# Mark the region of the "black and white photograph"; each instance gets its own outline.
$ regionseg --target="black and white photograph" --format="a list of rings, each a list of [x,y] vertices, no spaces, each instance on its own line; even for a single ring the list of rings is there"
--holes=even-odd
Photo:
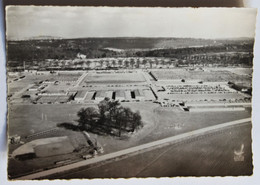
[[[6,6],[6,45],[7,95],[8,113],[7,117],[8,131],[8,167],[7,172],[9,180],[76,179],[91,179],[167,177],[204,177],[253,176],[252,125],[251,115],[252,109],[252,88],[255,30],[257,10],[253,8],[165,8],[107,7],[55,6]]]

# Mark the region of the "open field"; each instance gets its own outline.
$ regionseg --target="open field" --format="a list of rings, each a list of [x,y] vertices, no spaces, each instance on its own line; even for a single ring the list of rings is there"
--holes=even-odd
[[[67,83],[62,82],[58,84],[59,85],[50,84],[43,90],[50,93],[61,92],[65,92],[70,88],[72,84],[67,82]]]
[[[78,79],[82,74],[82,72],[62,72],[64,73],[60,73],[50,76],[52,77],[47,80],[54,81],[59,81],[70,82],[77,81]]]
[[[134,111],[140,111],[141,116],[144,123],[144,127],[138,131],[120,138],[116,138],[108,135],[98,135],[90,133],[89,134],[91,138],[96,138],[99,143],[103,148],[105,153],[106,154],[153,141],[157,140],[205,127],[239,119],[250,117],[250,108],[242,112],[207,112],[197,113],[176,111],[172,109],[163,108],[156,104],[150,102],[140,103],[125,103],[127,102],[121,104],[126,107],[130,107]],[[57,123],[76,123],[77,118],[76,113],[81,107],[92,106],[96,106],[93,104],[86,105],[80,104],[63,104],[41,105],[13,105],[9,110],[9,135],[19,134],[23,138],[32,134],[50,129],[57,128]],[[32,171],[32,169],[39,169],[51,167],[55,161],[66,160],[78,161],[81,160],[79,154],[75,153],[70,153],[57,156],[46,157],[23,161],[20,161],[12,159],[9,160],[9,174],[16,175]],[[62,129],[60,127],[59,131],[49,134],[38,136],[30,139],[53,137],[68,135],[70,136],[70,140],[76,143],[81,143],[86,140],[80,133]],[[9,148],[10,153],[20,145],[10,145]],[[17,168],[17,166],[23,166],[23,168]],[[27,116],[29,112],[31,116]]]
[[[137,133],[140,137],[136,136],[129,139],[138,141],[145,135],[149,133],[149,137],[145,140],[150,140],[166,137],[170,133],[174,135],[174,133],[182,133],[189,130],[201,128],[207,126],[243,118],[250,117],[250,110],[239,112],[196,113],[182,112],[160,107],[158,104],[148,102],[144,103],[122,103],[122,105],[130,108],[134,111],[140,111],[144,123],[144,128]],[[13,135],[17,134],[23,137],[27,136],[31,134],[49,129],[55,128],[58,122],[59,123],[67,122],[76,123],[77,118],[76,113],[83,107],[96,106],[93,104],[86,105],[78,104],[64,104],[42,105],[34,104],[36,105],[13,105],[9,110],[9,135]],[[184,124],[183,128],[179,130],[174,128],[174,124],[179,124]],[[104,143],[105,145],[106,136],[99,136],[104,138]],[[115,139],[112,137],[111,141]]]
[[[31,105],[12,105],[9,109],[9,113],[8,117],[9,121],[9,135],[17,134],[25,137],[25,136],[48,129],[55,127],[57,123],[70,122],[74,122],[77,118],[76,114],[82,107],[95,106],[93,105],[71,104],[59,104],[47,105],[33,104]]]
[[[134,111],[140,111],[144,123],[144,127],[139,131],[132,134],[131,137],[123,139],[104,136],[98,136],[98,140],[104,148],[105,153],[108,153],[122,149],[143,144],[160,139],[183,133],[202,128],[215,125],[222,123],[245,118],[250,117],[251,113],[250,108],[242,112],[241,111],[227,112],[202,112],[198,113],[194,112],[188,112],[176,111],[172,109],[164,108],[160,107],[155,104],[151,103],[146,103],[142,104],[138,103],[128,103],[124,102],[122,105],[130,108]]]
[[[221,67],[217,68],[205,68],[211,71],[228,71],[235,74],[240,75],[245,75],[252,76],[253,70],[252,68],[237,68],[239,67],[233,68],[227,68],[229,67],[225,68],[220,68]]]
[[[198,140],[188,141],[182,142],[165,147],[142,153],[119,160],[114,160],[110,162],[92,166],[73,170],[67,173],[59,174],[48,177],[52,179],[59,178],[63,179],[80,178],[118,178],[141,177],[164,177],[187,176],[222,176],[247,175],[251,175],[253,168],[252,163],[251,140],[251,125],[240,126],[234,127],[219,133],[207,136]],[[234,161],[234,151],[240,150],[242,143],[244,146],[244,160],[240,161]]]
[[[96,74],[91,73],[87,75],[83,81],[83,85],[85,82],[86,84],[91,83],[105,83],[103,84],[112,83],[123,83],[140,82],[144,82],[145,80],[142,75],[142,74],[134,72],[132,73],[107,73],[109,74],[103,73]]]
[[[153,75],[159,80],[173,80],[177,79],[182,80],[180,79],[190,80],[194,79],[195,80],[200,80],[208,82],[226,82],[230,81],[235,82],[250,82],[251,84],[251,78],[242,74],[236,74],[239,72],[233,73],[232,74],[232,69],[230,70],[213,70],[211,69],[194,71],[190,71],[184,68],[175,68],[177,69],[165,70],[152,70]],[[246,71],[240,69],[243,73],[248,74],[248,69],[244,70]]]

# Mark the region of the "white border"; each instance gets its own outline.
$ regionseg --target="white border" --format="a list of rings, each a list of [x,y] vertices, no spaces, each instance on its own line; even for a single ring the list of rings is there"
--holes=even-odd
[[[252,185],[256,185],[260,184],[260,124],[258,123],[260,119],[260,114],[258,114],[260,107],[260,52],[256,52],[260,50],[260,11],[257,16],[256,35],[256,39],[254,53],[254,68],[253,91],[253,136],[253,156],[254,172],[253,176],[249,177],[216,177],[212,178],[208,177],[194,178],[196,177],[182,178],[165,178],[157,179],[153,178],[147,179],[131,179],[127,180],[123,179],[115,180],[72,180],[68,181],[64,180],[60,181],[46,181],[48,180],[40,181],[7,181],[7,155],[5,143],[6,139],[6,127],[4,126],[6,123],[5,119],[6,109],[6,95],[5,54],[4,50],[5,46],[4,41],[5,36],[3,16],[3,5],[0,1],[0,28],[1,30],[0,45],[0,110],[0,178],[1,184],[6,185],[4,184],[34,185],[35,183],[40,184],[52,184],[57,185],[62,184],[66,185],[67,184],[73,185],[84,184],[88,183],[89,185],[112,184],[110,185],[123,184],[127,185],[138,184],[142,184],[146,183],[153,184],[172,184],[176,185],[181,184],[181,185],[188,184],[198,184],[202,185],[207,184],[227,184],[246,185],[244,184]],[[260,8],[260,0],[245,0],[245,6],[249,7]]]

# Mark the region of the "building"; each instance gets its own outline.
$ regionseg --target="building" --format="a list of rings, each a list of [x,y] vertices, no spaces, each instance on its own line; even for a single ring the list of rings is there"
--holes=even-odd
[[[96,93],[95,100],[99,102],[105,99],[106,96],[107,98],[107,94],[106,91],[97,91]]]
[[[132,98],[131,91],[129,90],[127,90],[123,93],[125,93],[125,99],[128,100],[132,100]]]
[[[83,90],[79,90],[76,95],[74,99],[75,101],[79,102],[83,102],[87,95],[87,91]]]
[[[106,93],[106,97],[110,99],[113,99],[113,91],[107,91]]]
[[[134,90],[134,92],[136,101],[137,100],[144,100],[144,94],[142,90],[138,89]]]
[[[92,101],[93,99],[93,97],[95,93],[95,91],[91,91],[87,92],[87,94],[85,100],[88,101]]]
[[[34,84],[33,86],[28,89],[28,91],[37,91],[39,89],[39,85]]]
[[[119,101],[125,100],[125,94],[123,90],[117,90],[115,94],[115,99]]]
[[[150,100],[155,100],[156,99],[153,93],[150,89],[147,89],[143,90],[143,91],[145,99],[145,100],[152,101]]]

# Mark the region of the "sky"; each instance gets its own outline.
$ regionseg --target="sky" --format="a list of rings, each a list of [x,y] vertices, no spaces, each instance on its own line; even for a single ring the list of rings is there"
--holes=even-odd
[[[255,34],[256,9],[246,8],[130,8],[108,7],[64,7],[42,6],[9,6],[6,10],[6,34],[8,40],[18,40],[41,36],[49,36],[67,38],[96,37],[171,37],[194,38],[205,38],[209,39],[220,38],[231,38],[248,37],[253,38]]]

